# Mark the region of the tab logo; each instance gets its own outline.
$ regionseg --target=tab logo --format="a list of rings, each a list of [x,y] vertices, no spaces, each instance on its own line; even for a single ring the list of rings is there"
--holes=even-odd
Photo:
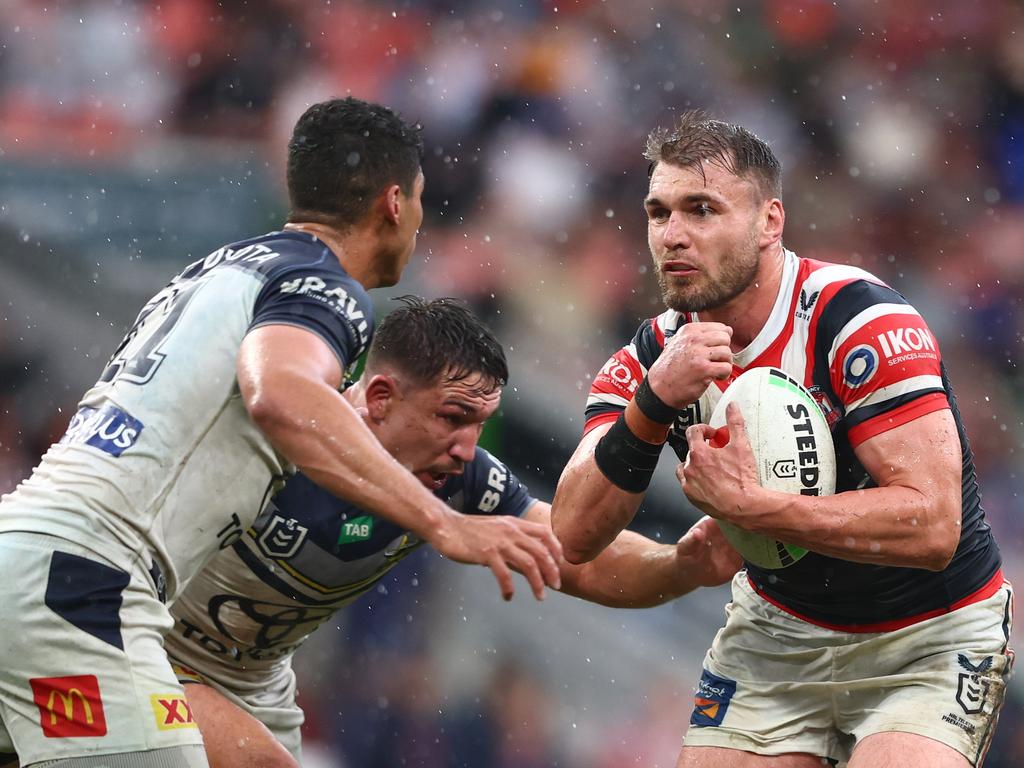
[[[44,735],[49,738],[100,737],[106,735],[107,729],[97,676],[92,675],[82,675],[52,678],[33,678],[29,680],[33,693],[33,699],[40,712],[40,722]]]
[[[150,697],[157,728],[161,730],[170,730],[186,728],[197,728],[190,708],[185,697],[179,694],[154,694]]]
[[[106,405],[100,408],[83,407],[75,414],[66,432],[58,443],[62,445],[87,445],[101,450],[115,457],[119,457],[124,451],[134,445],[144,427],[143,423],[113,405]]]
[[[374,517],[366,515],[342,521],[341,529],[337,543],[340,544],[348,544],[368,540],[372,535],[374,523]]]

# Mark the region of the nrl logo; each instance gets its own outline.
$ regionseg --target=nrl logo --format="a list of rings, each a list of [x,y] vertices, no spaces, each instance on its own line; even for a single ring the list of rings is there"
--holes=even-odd
[[[972,664],[963,653],[957,656],[960,667],[968,671],[959,675],[956,700],[967,715],[982,713],[987,698],[991,681],[981,677],[993,666],[993,656],[988,656],[976,665]]]
[[[681,411],[677,417],[673,427],[680,435],[684,434],[687,428],[695,424],[701,423],[701,415],[700,400],[688,406]]]
[[[261,551],[268,557],[279,559],[286,559],[292,557],[298,550],[304,541],[308,533],[308,528],[298,524],[296,520],[291,518],[287,519],[275,514],[258,539],[258,545]]]

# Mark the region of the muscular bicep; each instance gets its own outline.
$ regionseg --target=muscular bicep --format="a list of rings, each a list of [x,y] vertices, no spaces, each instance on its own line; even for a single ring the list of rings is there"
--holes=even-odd
[[[566,467],[567,470],[571,467],[578,465],[592,458],[598,442],[611,428],[614,422],[609,421],[597,425],[584,434],[569,461]]]
[[[324,384],[336,390],[342,385],[343,368],[336,354],[320,336],[301,327],[286,325],[265,325],[248,332],[240,347],[237,364],[237,373],[240,390],[247,409],[252,412],[273,403],[288,399],[289,389],[296,380],[305,380]]]
[[[958,432],[951,411],[945,409],[932,412],[868,439],[856,446],[855,455],[879,487],[902,487],[921,492],[947,514],[960,514],[962,460],[961,447]]]

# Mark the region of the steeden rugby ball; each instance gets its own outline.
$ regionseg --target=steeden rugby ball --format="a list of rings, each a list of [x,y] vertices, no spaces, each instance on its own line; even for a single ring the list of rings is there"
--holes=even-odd
[[[764,487],[786,493],[821,496],[835,493],[836,463],[831,432],[822,411],[810,393],[795,379],[779,369],[768,367],[758,367],[744,372],[727,387],[710,417],[709,426],[719,428],[726,424],[726,406],[733,401],[739,405],[757,464],[759,482]],[[746,531],[730,523],[719,521],[725,536],[748,562],[766,569],[786,568],[802,558],[808,550]]]

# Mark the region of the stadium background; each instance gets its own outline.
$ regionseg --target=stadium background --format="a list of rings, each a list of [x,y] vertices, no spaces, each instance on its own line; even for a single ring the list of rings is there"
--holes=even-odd
[[[488,443],[546,499],[580,431],[583,396],[596,369],[660,305],[644,239],[645,133],[690,105],[746,125],[773,144],[784,163],[787,245],[801,254],[862,265],[901,289],[930,321],[951,372],[982,474],[985,507],[1017,585],[1024,584],[1021,337],[1024,330],[1024,14],[1018,4],[959,0],[725,2],[720,0],[396,2],[233,0],[3,0],[0,17],[0,492],[13,487],[57,435],[141,304],[186,263],[233,239],[274,229],[283,221],[282,162],[289,129],[307,103],[349,93],[389,104],[425,126],[426,216],[417,256],[398,293],[461,296],[487,317],[509,349],[513,377]],[[536,606],[521,583],[515,602],[503,605],[488,572],[451,565],[423,551],[298,654],[309,766],[672,766],[705,646],[721,621],[725,589],[709,590],[656,610],[617,613],[556,595]],[[672,541],[693,518],[663,465],[636,528]],[[1024,684],[1017,679],[988,766],[1018,766],[1024,751]]]

